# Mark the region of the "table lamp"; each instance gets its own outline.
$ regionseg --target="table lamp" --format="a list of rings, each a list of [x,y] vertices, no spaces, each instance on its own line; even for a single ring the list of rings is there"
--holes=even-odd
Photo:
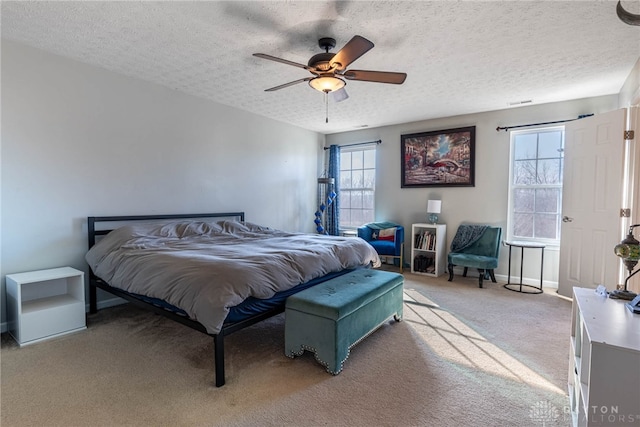
[[[624,283],[624,288],[621,290],[615,290],[610,293],[610,297],[619,299],[632,300],[636,297],[636,294],[627,289],[629,279],[640,271],[640,269],[633,271],[634,268],[640,259],[640,243],[633,235],[633,229],[640,226],[640,224],[636,224],[629,227],[628,235],[622,240],[620,244],[616,245],[614,249],[615,254],[622,259],[625,266],[628,270],[629,274]]]
[[[428,204],[427,208],[428,218],[429,222],[433,224],[437,224],[438,220],[438,216],[441,212],[441,200],[428,200]]]

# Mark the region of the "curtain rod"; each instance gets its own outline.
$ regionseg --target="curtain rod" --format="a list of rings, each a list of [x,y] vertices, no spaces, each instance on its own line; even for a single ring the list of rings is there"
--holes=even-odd
[[[380,144],[383,142],[380,140],[375,140],[377,141],[364,142],[360,143],[356,143],[350,144],[340,145],[340,147],[345,147],[363,145],[376,144]],[[325,151],[331,147],[323,147]]]
[[[571,119],[556,121],[540,123],[529,124],[504,127],[498,127],[497,126],[496,131],[504,130],[506,131],[510,129],[517,128],[535,126],[553,124],[562,123],[576,120],[595,115],[592,113],[590,114],[579,115],[576,119]]]

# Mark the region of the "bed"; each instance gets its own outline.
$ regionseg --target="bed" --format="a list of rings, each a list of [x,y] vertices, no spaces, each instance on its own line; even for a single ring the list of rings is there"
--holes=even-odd
[[[224,361],[224,336],[283,312],[286,298],[295,293],[358,268],[377,267],[380,261],[374,249],[361,239],[300,233],[290,233],[246,222],[244,212],[88,217],[88,251],[85,257],[90,268],[90,313],[97,312],[97,288],[103,290],[211,336],[214,343],[215,383],[218,388],[225,384]]]

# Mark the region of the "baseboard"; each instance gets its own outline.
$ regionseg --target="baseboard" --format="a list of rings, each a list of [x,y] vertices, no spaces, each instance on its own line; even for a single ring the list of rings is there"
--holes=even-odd
[[[540,278],[529,278],[523,277],[522,282],[523,284],[538,287],[540,286]],[[543,288],[550,288],[557,289],[558,283],[553,281],[543,280]],[[507,275],[502,275],[496,274],[495,276],[497,281],[506,283],[508,278]],[[516,285],[520,283],[520,278],[512,276],[511,279],[511,285],[516,284]]]
[[[537,287],[541,286],[540,285],[540,278],[531,278],[523,277],[521,282],[525,285],[529,285]],[[558,283],[553,281],[543,280],[543,288],[547,288],[558,289]],[[508,276],[503,274],[495,274],[496,280],[501,283],[506,284],[508,280]],[[461,276],[463,273],[463,267],[455,266],[454,269],[454,276]],[[468,269],[467,277],[477,277],[477,271],[473,269]],[[520,277],[511,276],[510,284],[516,284],[516,285],[520,283]],[[448,271],[445,271],[444,274],[449,275]]]
[[[97,309],[103,309],[127,303],[127,301],[118,297],[115,297],[99,301],[97,305]],[[540,284],[540,280],[532,278],[523,278],[523,284],[532,285],[538,287]],[[559,283],[545,280],[543,282],[543,287],[557,289]],[[507,283],[507,275],[503,275],[495,274],[496,280],[502,283]],[[8,331],[7,321],[0,324],[0,332],[4,333]],[[512,283],[519,284],[519,278],[512,277]],[[89,312],[89,304],[86,304],[86,312]]]

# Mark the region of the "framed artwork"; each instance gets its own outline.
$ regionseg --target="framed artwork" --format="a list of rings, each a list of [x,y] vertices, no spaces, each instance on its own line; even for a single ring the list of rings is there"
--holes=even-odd
[[[475,126],[461,128],[401,135],[401,188],[419,187],[474,186],[475,138]]]

